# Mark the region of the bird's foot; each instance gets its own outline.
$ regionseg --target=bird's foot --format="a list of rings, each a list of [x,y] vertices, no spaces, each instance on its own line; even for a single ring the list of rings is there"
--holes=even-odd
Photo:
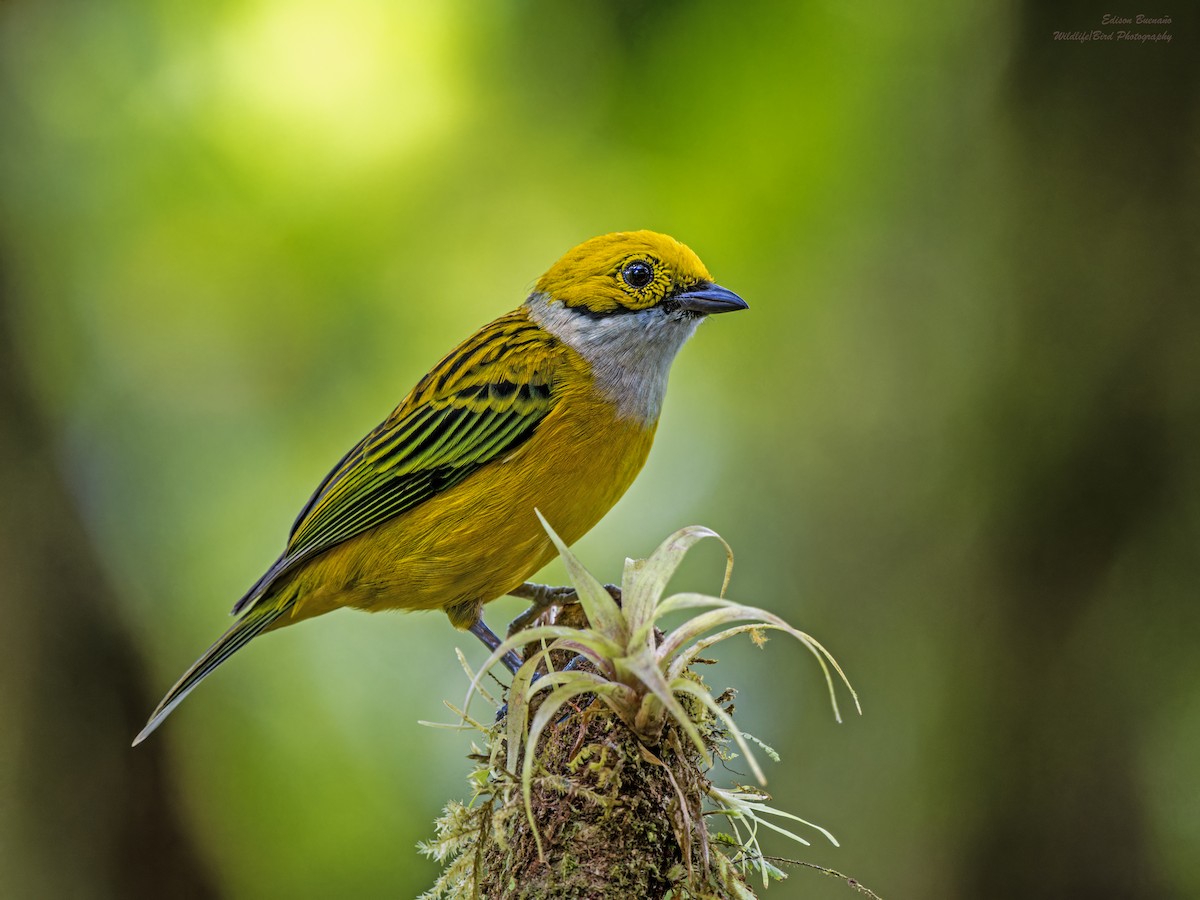
[[[553,586],[527,582],[510,591],[508,595],[531,601],[529,608],[512,620],[506,633],[509,637],[531,625],[535,620],[552,607],[562,607],[578,602],[577,591],[571,586]],[[621,604],[622,597],[620,587],[606,583],[605,588],[617,604]]]

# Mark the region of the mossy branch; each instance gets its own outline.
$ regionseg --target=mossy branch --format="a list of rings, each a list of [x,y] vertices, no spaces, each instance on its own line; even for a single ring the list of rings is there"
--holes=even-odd
[[[838,664],[823,646],[770,612],[723,599],[734,557],[727,544],[709,529],[690,526],[669,537],[647,560],[627,560],[620,591],[609,591],[584,568],[543,520],[565,561],[574,587],[573,603],[561,599],[498,647],[471,683],[462,712],[448,704],[487,744],[473,747],[472,798],[468,804],[450,803],[436,825],[437,837],[420,848],[446,866],[425,899],[566,897],[753,898],[751,885],[785,877],[785,873],[762,853],[757,836],[761,826],[807,845],[808,840],[771,819],[791,819],[838,843],[826,829],[768,805],[770,797],[758,787],[718,787],[708,778],[715,761],[743,757],[761,784],[765,780],[750,742],[776,758],[774,751],[742,732],[733,721],[733,690],[714,696],[696,670],[703,651],[719,641],[747,632],[758,642],[766,629],[783,631],[800,641],[819,661],[837,715],[835,672],[858,708],[858,699]],[[728,561],[721,596],[681,594],[664,599],[665,587],[691,545],[710,536],[723,543]],[[481,674],[512,649],[523,651],[525,662],[509,686],[506,713],[496,725],[485,725],[466,716],[473,696],[483,693]],[[664,615],[684,609],[695,613],[666,634],[658,627]],[[720,820],[727,832],[709,827]]]

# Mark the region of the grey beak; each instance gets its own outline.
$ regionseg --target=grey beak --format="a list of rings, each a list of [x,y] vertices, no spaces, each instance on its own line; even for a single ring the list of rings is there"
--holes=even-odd
[[[705,315],[748,309],[748,305],[744,300],[732,291],[712,283],[701,283],[693,288],[675,296],[675,300],[681,309]]]

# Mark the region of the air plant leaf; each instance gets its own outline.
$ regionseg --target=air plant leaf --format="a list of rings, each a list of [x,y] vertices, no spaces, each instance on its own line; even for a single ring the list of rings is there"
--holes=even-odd
[[[661,713],[655,715],[655,707],[669,714],[682,728],[686,735],[710,763],[708,752],[694,722],[679,703],[672,688],[651,657],[640,655],[619,661],[623,669],[638,678],[643,686],[641,701],[630,722],[625,712],[617,711],[638,737],[653,745],[657,743],[665,719]]]
[[[688,693],[698,700],[723,723],[737,744],[750,766],[757,780],[762,784],[766,784],[766,778],[754,755],[739,729],[735,725],[731,715],[717,703],[709,691],[688,679],[680,678],[672,686],[677,692]]]
[[[563,560],[580,602],[591,626],[621,644],[627,644],[629,635],[629,627],[618,606],[601,582],[594,577],[571,552],[540,512],[535,510],[539,519]]]
[[[628,579],[623,608],[633,633],[631,644],[650,640],[657,606],[668,583],[692,546],[706,538],[715,538],[725,547],[727,559],[722,595],[728,584],[733,564],[732,548],[716,532],[701,526],[688,526],[669,536],[648,558],[637,565],[635,577]]]
[[[733,622],[751,620],[758,623],[745,631],[761,628],[784,631],[799,640],[817,659],[826,681],[832,707],[837,721],[842,721],[830,666],[836,672],[849,691],[861,715],[861,706],[857,695],[844,672],[834,658],[818,641],[768,611],[701,594],[678,594],[660,603],[658,615],[687,608],[718,607],[686,621],[665,638],[658,650],[660,658],[669,664],[672,657],[688,644],[713,628]],[[732,631],[727,636],[742,632]]]

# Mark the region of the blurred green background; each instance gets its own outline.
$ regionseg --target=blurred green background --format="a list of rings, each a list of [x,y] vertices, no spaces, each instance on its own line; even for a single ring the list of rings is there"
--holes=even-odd
[[[461,337],[521,301],[538,275],[578,240],[614,229],[656,228],[687,242],[752,311],[706,325],[677,362],[656,448],[634,489],[576,551],[603,578],[684,523],[716,528],[739,554],[731,595],[775,610],[826,643],[860,689],[865,715],[834,724],[812,658],[785,640],[724,650],[713,684],[738,686],[741,723],[784,756],[769,772],[777,804],[831,828],[843,846],[767,841],[769,851],[838,868],[888,897],[1200,897],[1200,303],[1200,81],[1194,16],[1177,9],[1169,44],[1054,42],[1051,32],[1102,28],[1095,4],[905,4],[327,0],[7,2],[0,6],[0,887],[3,897],[408,897],[431,885],[437,867],[415,851],[446,799],[466,797],[468,736],[420,727],[465,691],[455,645],[478,664],[483,651],[438,615],[333,615],[258,642],[221,671],[137,752],[127,746],[164,689],[227,626],[226,610],[280,550],[292,517],[331,464]],[[766,896],[849,898],[850,888],[802,869]],[[702,547],[675,584],[715,591],[721,553]],[[521,608],[505,599],[488,610],[495,627]]]

